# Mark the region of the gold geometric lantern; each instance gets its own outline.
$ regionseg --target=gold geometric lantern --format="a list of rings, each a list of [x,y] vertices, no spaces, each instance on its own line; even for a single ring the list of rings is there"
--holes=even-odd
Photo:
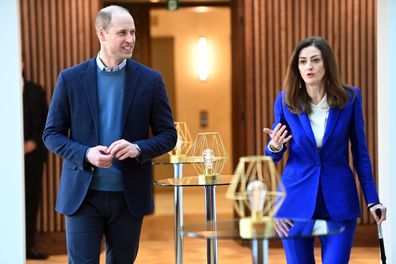
[[[191,160],[192,164],[200,178],[200,182],[211,182],[216,180],[217,176],[219,176],[223,169],[228,157],[226,152],[222,141],[219,132],[206,132],[204,133],[198,133],[194,142],[189,159]]]
[[[241,157],[234,173],[233,178],[225,196],[233,201],[233,206],[240,217],[240,234],[242,238],[263,237],[269,232],[273,232],[274,216],[283,202],[286,196],[286,191],[276,172],[274,164],[271,158],[267,156],[249,156],[245,157]],[[248,208],[250,212],[250,216],[247,212]]]
[[[189,131],[185,122],[174,122],[177,134],[177,141],[174,149],[169,152],[171,162],[174,163],[183,162],[186,158],[187,155],[191,149],[192,145],[192,142],[191,137]]]

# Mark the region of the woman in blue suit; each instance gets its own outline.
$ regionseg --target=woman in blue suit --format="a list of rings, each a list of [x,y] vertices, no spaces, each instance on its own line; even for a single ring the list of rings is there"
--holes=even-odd
[[[265,149],[266,155],[271,156],[275,162],[280,161],[288,146],[289,157],[282,175],[282,181],[286,188],[287,196],[277,214],[278,217],[313,219],[330,219],[344,222],[346,230],[339,234],[320,238],[322,249],[322,262],[326,264],[335,264],[348,263],[356,225],[356,220],[360,215],[359,201],[354,174],[349,165],[349,142],[353,156],[353,162],[367,205],[375,220],[380,223],[386,219],[386,209],[379,201],[372,173],[372,168],[365,137],[361,94],[357,88],[342,85],[334,55],[328,43],[321,37],[310,37],[301,41],[294,50],[288,67],[283,90],[278,96],[274,105],[274,123],[272,129],[264,128],[264,132],[270,135],[271,140]],[[297,238],[293,239],[282,239],[288,263],[314,263],[314,238]],[[376,208],[383,212],[380,219],[375,215]],[[289,223],[284,223],[283,230],[287,229]]]

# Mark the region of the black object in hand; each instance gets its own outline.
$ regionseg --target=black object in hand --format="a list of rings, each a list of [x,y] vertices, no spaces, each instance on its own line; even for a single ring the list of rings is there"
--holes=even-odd
[[[378,227],[378,238],[380,247],[381,259],[382,263],[385,264],[386,264],[386,260],[385,249],[384,245],[382,229],[381,224],[379,224]],[[380,210],[379,208],[375,210],[375,214],[376,214],[378,218],[381,218],[382,214],[381,208]]]

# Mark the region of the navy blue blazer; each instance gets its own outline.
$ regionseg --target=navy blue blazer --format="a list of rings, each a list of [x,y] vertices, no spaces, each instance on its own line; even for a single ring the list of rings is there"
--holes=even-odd
[[[353,164],[356,170],[366,203],[374,203],[379,201],[372,173],[372,168],[366,142],[362,109],[362,98],[360,92],[356,87],[349,91],[349,100],[347,105],[341,109],[330,108],[329,114],[322,147],[317,149],[313,133],[307,113],[295,114],[290,112],[285,104],[283,92],[278,95],[274,105],[274,127],[279,123],[286,125],[289,132],[293,136],[288,144],[289,156],[281,178],[287,193],[286,198],[278,212],[278,217],[291,217],[308,219],[312,218],[315,208],[319,182],[321,182],[324,199],[331,218],[337,220],[351,220],[361,216],[359,201],[354,174],[349,165],[349,141],[353,156]],[[286,146],[278,153],[272,153],[266,145],[265,154],[271,156],[276,163],[281,159],[286,150]]]
[[[51,102],[43,137],[44,142],[48,149],[63,158],[63,164],[56,206],[57,211],[66,215],[70,215],[77,211],[86,195],[95,169],[85,162],[85,153],[87,149],[98,145],[98,125],[99,119],[97,91],[97,70],[96,57],[61,72],[58,78]],[[175,146],[177,137],[171,110],[162,78],[159,73],[128,58],[126,66],[126,76],[124,98],[120,98],[120,102],[123,106],[122,115],[121,138],[139,145],[141,152],[139,160],[129,158],[120,162],[123,179],[125,197],[129,208],[132,214],[139,216],[151,213],[154,209],[153,202],[151,166],[151,159],[169,151]]]

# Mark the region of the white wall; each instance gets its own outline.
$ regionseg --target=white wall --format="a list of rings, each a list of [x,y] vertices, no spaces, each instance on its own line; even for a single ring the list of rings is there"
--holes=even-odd
[[[22,86],[21,79],[19,21],[19,5],[17,0],[2,0],[0,3],[1,14],[0,19],[0,25],[2,25],[2,35],[3,39],[0,42],[1,60],[0,67],[0,78],[1,82],[0,87],[0,120],[1,124],[0,135],[0,217],[0,258],[2,263],[10,263],[14,264],[25,263],[25,238],[24,215],[24,196],[23,187],[24,183],[23,170],[23,142],[22,119]]]
[[[396,263],[396,204],[395,200],[396,176],[395,163],[396,165],[396,136],[396,109],[395,105],[396,95],[396,7],[396,0],[378,0],[378,21],[377,25],[378,83],[378,113],[378,150],[379,188],[380,200],[388,209],[387,221],[383,225],[383,229],[387,258],[387,263]]]

